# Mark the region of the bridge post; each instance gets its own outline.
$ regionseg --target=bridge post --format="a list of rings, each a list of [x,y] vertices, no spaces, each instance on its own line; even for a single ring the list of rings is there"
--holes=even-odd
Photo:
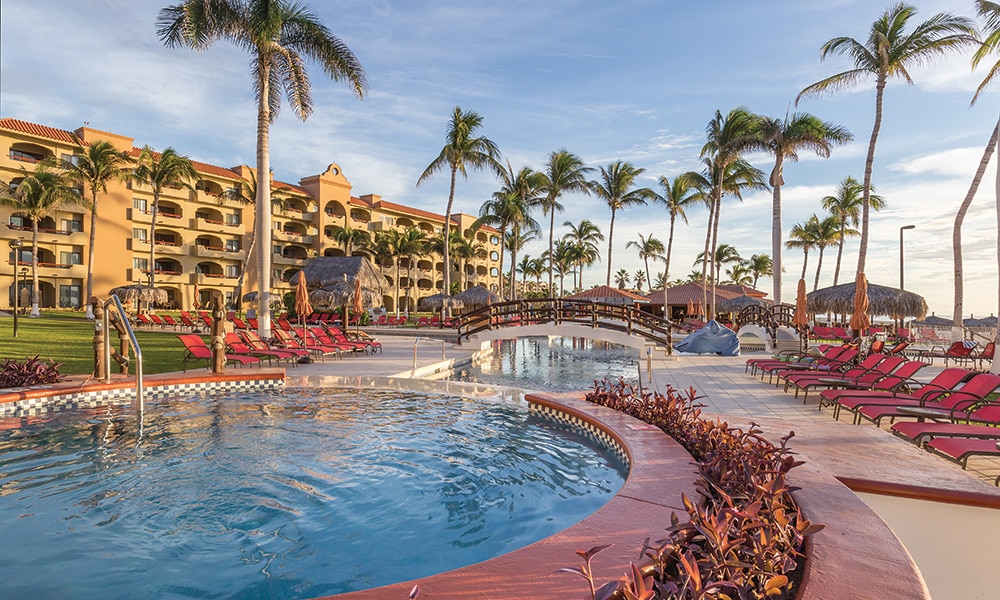
[[[591,324],[592,328],[597,328],[597,307],[596,303],[592,302],[590,303],[591,319]]]

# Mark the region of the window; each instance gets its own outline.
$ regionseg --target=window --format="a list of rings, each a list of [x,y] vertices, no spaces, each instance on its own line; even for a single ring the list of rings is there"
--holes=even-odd
[[[79,162],[79,156],[76,155],[63,153],[61,156],[61,160],[65,163],[70,164],[74,166],[77,166]]]
[[[499,275],[499,270],[495,267],[494,267],[490,269],[490,275],[493,277],[495,277]]]
[[[494,251],[490,253],[490,259],[495,261],[499,259],[499,254],[495,251]]]
[[[24,162],[35,163],[42,161],[45,157],[39,154],[18,150],[11,148],[9,155],[10,159]]]
[[[239,277],[240,269],[238,265],[226,265],[225,270],[225,277],[234,279]]]
[[[147,230],[143,228],[133,228],[133,238],[142,242],[146,242],[148,238],[147,237]]]
[[[282,231],[282,226],[280,222],[276,221],[274,223],[274,227],[275,231]]]
[[[241,249],[241,244],[240,240],[226,240],[226,250],[229,252],[239,252]]]
[[[133,208],[144,213],[148,213],[148,204],[146,199],[138,198],[133,197]]]
[[[393,225],[394,221],[394,218],[390,216],[382,216],[382,221],[387,225]]]
[[[71,251],[60,251],[60,264],[65,265],[77,265],[82,264],[82,251],[78,250]]]
[[[237,212],[225,215],[227,225],[241,225],[241,214]]]
[[[81,301],[81,285],[77,284],[73,284],[69,285],[59,285],[59,306],[62,308],[79,308],[82,306]]]
[[[83,224],[82,219],[62,219],[62,230],[65,232],[81,232],[83,229]]]
[[[31,221],[25,217],[21,215],[12,215],[10,218],[10,228],[20,229],[31,228]]]
[[[277,245],[275,245],[272,250],[273,254],[279,255],[282,254],[282,247]]]
[[[499,238],[495,235],[490,237],[490,243],[494,245],[500,244],[499,243]]]
[[[148,271],[148,258],[133,258],[133,269],[142,272]]]

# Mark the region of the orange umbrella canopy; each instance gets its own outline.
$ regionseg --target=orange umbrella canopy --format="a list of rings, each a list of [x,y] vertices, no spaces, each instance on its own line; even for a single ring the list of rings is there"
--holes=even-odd
[[[309,293],[307,289],[307,284],[304,272],[299,271],[297,275],[297,283],[295,291],[295,310],[300,319],[312,313],[313,309],[309,299]]]
[[[808,325],[807,297],[806,292],[806,283],[805,279],[801,278],[798,282],[796,300],[796,307],[793,319],[793,324],[802,327]]]
[[[695,314],[695,310],[694,301],[692,298],[689,298],[687,306],[687,314],[688,316],[692,316]]]
[[[871,326],[870,316],[867,313],[869,308],[868,291],[868,287],[867,280],[864,273],[858,273],[855,284],[854,311],[850,321],[850,327],[854,332],[862,333]]]
[[[200,300],[200,296],[199,285],[195,282],[193,290],[193,308],[196,310],[202,308],[202,304]]]

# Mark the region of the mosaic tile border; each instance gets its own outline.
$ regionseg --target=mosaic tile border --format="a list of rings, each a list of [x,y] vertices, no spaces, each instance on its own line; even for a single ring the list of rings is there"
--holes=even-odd
[[[627,468],[631,468],[627,452],[619,442],[605,430],[582,418],[572,415],[550,406],[529,402],[529,413],[534,416],[542,417],[575,430],[598,443],[618,459]]]
[[[89,408],[130,403],[134,398],[134,387],[124,387],[120,388],[62,394],[51,396],[27,399],[0,405],[0,417],[27,417],[82,408]],[[209,381],[147,386],[144,392],[145,399],[158,399],[181,393],[211,393],[223,391],[260,391],[279,390],[284,388],[284,378],[266,379]]]

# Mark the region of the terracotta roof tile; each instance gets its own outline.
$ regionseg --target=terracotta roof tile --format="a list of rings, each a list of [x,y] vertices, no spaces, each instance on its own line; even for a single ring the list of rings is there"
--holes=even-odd
[[[684,305],[690,300],[695,301],[702,300],[704,293],[704,287],[699,283],[691,282],[668,288],[668,300],[671,305]],[[742,295],[742,293],[731,292],[717,285],[716,290],[716,296],[718,301],[735,297]],[[663,305],[663,289],[654,291],[650,294],[649,299],[650,303]],[[708,290],[709,302],[711,302],[711,289],[709,286]]]
[[[431,220],[437,222],[444,222],[444,215],[383,200],[373,202],[355,197],[350,197],[351,204],[363,206],[373,209],[389,210]],[[486,226],[482,226],[482,230],[496,233],[498,230],[492,227]],[[459,219],[458,214],[451,215],[453,223],[458,223]]]
[[[241,179],[238,173],[230,169],[193,160],[191,161],[197,172],[216,176],[218,177],[240,181]],[[142,152],[142,148],[133,147],[128,154],[136,159]],[[153,155],[157,157],[161,154],[153,150]]]
[[[75,134],[69,131],[36,124],[11,118],[0,119],[0,128],[46,138],[72,144],[78,144],[79,140]]]
[[[605,285],[602,285],[597,287],[583,291],[567,297],[571,299],[610,298],[626,298],[637,301],[645,302],[648,298],[643,295]]]
[[[299,194],[304,195],[311,198],[312,196],[310,192],[303,187],[285,182],[274,180],[273,183],[274,189],[287,189],[295,193]]]

